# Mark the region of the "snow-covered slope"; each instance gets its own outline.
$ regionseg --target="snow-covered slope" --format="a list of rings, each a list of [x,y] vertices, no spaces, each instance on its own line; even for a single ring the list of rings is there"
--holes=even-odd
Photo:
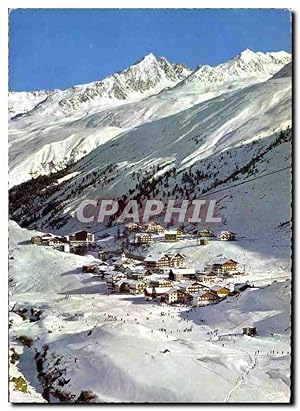
[[[73,126],[65,121],[59,122],[53,120],[46,125],[42,125],[32,130],[31,125],[22,127],[19,123],[21,130],[16,130],[11,133],[9,161],[10,173],[11,181],[12,185],[18,184],[33,177],[50,173],[64,168],[69,164],[73,163],[103,144],[112,139],[126,130],[125,128],[110,126],[105,126],[97,128],[79,127]]]
[[[288,64],[290,57],[285,53],[255,53],[247,51],[217,68],[203,67],[188,77],[188,70],[150,55],[126,71],[99,82],[41,96],[37,105],[32,101],[25,105],[15,96],[15,114],[26,113],[10,121],[10,177],[12,185],[27,181],[10,189],[10,216],[24,227],[66,234],[81,228],[93,231],[104,230],[108,237],[95,236],[106,249],[121,250],[123,239],[114,239],[118,227],[102,227],[99,223],[81,224],[75,217],[76,210],[84,198],[139,199],[142,203],[148,198],[171,199],[214,199],[222,223],[208,224],[214,231],[228,229],[237,232],[238,242],[212,241],[204,247],[197,245],[196,239],[188,236],[175,243],[159,242],[137,249],[127,244],[128,249],[141,255],[178,251],[185,254],[187,267],[200,269],[220,257],[236,259],[247,274],[236,281],[249,280],[253,287],[218,304],[196,309],[161,305],[146,301],[142,296],[107,294],[106,284],[89,273],[81,273],[81,266],[95,257],[82,257],[31,244],[30,239],[36,232],[22,228],[14,221],[9,222],[10,348],[10,390],[12,402],[79,402],[92,394],[92,402],[263,402],[290,402],[290,312],[291,128],[291,78]],[[242,335],[245,326],[257,326],[258,336],[254,338]],[[197,232],[201,226],[184,223],[186,233]]]
[[[68,254],[54,250],[50,247],[41,247],[31,244],[30,240],[32,236],[38,234],[34,231],[30,231],[20,228],[15,222],[9,221],[9,279],[14,293],[46,293],[49,295],[55,295],[69,289],[79,287],[82,285],[81,279],[79,274],[81,265],[86,262],[94,260],[93,256],[80,257],[74,254]],[[98,285],[96,281],[89,286]]]
[[[102,81],[74,87],[64,91],[57,91],[52,93],[25,116],[18,116],[10,122],[10,184],[14,185],[27,180],[33,175],[49,173],[61,168],[85,155],[102,142],[126,130],[175,114],[220,95],[247,87],[252,84],[264,81],[284,66],[291,56],[287,53],[253,53],[251,62],[246,65],[245,60],[248,51],[221,65],[196,71],[183,81],[191,73],[184,66],[167,62],[164,58],[156,58],[151,54],[121,73],[108,77]]]
[[[41,90],[43,91],[21,92],[9,92],[8,99],[8,112],[10,117],[14,117],[16,115],[20,115],[25,113],[31,110],[38,104],[42,101],[46,99],[48,95],[49,95],[56,91],[49,91]]]
[[[40,218],[36,215],[33,220],[42,228],[47,230],[47,224],[54,219],[49,219],[51,208],[46,215],[42,208],[51,201],[60,207],[54,206],[56,220],[74,214],[83,198],[99,196],[103,198],[131,198],[137,195],[144,199],[136,185],[146,178],[144,185],[148,186],[159,165],[163,183],[170,185],[167,191],[159,180],[156,187],[160,198],[175,197],[182,198],[183,194],[188,198],[222,186],[222,181],[231,183],[235,180],[229,176],[241,169],[241,173],[233,178],[243,179],[255,172],[262,174],[268,171],[289,166],[290,148],[288,143],[272,147],[276,138],[276,132],[286,128],[291,122],[291,78],[280,78],[255,85],[211,99],[171,116],[147,123],[118,135],[113,139],[106,142],[64,172],[71,175],[66,183],[59,184],[50,198],[39,187],[36,193],[33,185],[33,191],[37,197],[33,200],[44,217]],[[231,226],[239,231],[256,233],[260,228],[259,218],[261,207],[266,208],[266,233],[272,231],[281,223],[289,221],[289,207],[286,199],[289,194],[289,171],[283,176],[276,176],[271,185],[262,185],[254,195],[258,203],[252,202],[253,210],[254,225],[239,211],[242,207],[249,208],[248,204],[240,204],[245,197],[238,194],[234,202],[236,211],[231,218],[233,209],[223,204],[225,218]],[[28,211],[24,213],[25,205],[18,210],[17,199],[23,198],[27,191],[24,187],[13,201],[13,217],[22,222],[33,216],[28,198],[23,200],[29,206]],[[209,176],[199,183],[189,188],[182,181],[182,173],[188,171],[190,167]],[[267,210],[272,197],[282,195],[282,202],[277,203],[285,207],[270,215]],[[256,170],[250,164],[261,152],[266,152]],[[76,222],[70,220],[64,230],[74,230]],[[167,177],[167,173],[172,168],[176,168],[175,179]],[[172,191],[176,183],[183,191]],[[268,196],[263,200],[265,190],[270,191]],[[20,176],[23,170],[20,164]]]
[[[83,274],[77,269],[86,261],[86,257],[73,256],[25,243],[32,234],[12,223],[10,227],[11,233],[10,253],[15,284],[11,287],[10,346],[18,355],[17,363],[10,365],[10,376],[22,377],[27,387],[26,395],[19,391],[21,385],[11,382],[11,402],[39,402],[49,394],[48,402],[74,402],[82,391],[92,391],[97,402],[288,402],[290,397],[290,281],[273,283],[267,287],[249,289],[218,304],[194,310],[184,307],[170,307],[146,302],[142,296],[122,295],[106,295],[103,282],[93,280],[90,274]],[[242,328],[249,325],[257,327],[259,337],[253,338],[242,335]],[[39,318],[31,321],[17,314],[25,311],[40,311]],[[21,345],[19,336],[25,336],[31,343],[30,347]],[[252,264],[260,263],[259,258],[252,255]],[[37,252],[45,259],[42,267]],[[226,248],[228,244],[221,243],[222,247]]]
[[[291,114],[290,103],[291,83],[289,79],[278,79],[256,85],[234,92],[223,94],[218,97],[196,105],[187,110],[181,110],[174,116],[167,115],[174,104],[181,105],[181,100],[164,99],[157,96],[153,105],[154,97],[143,103],[127,105],[122,108],[102,112],[71,122],[64,120],[62,122],[50,121],[46,125],[36,122],[34,130],[31,123],[20,120],[10,134],[10,175],[11,185],[18,184],[31,178],[32,175],[43,174],[59,169],[71,162],[79,159],[99,145],[103,148],[103,144],[115,137],[124,143],[124,151],[117,151],[116,156],[125,158],[127,153],[143,159],[143,153],[152,154],[155,147],[162,150],[160,155],[167,151],[168,155],[178,153],[185,165],[208,155],[241,142],[246,138],[257,138],[270,134],[275,130],[290,124]],[[131,124],[147,123],[131,130]],[[110,161],[116,160],[114,153]],[[173,152],[169,152],[170,142]]]
[[[292,62],[290,62],[275,74],[274,75],[272,78],[273,79],[281,78],[286,77],[292,77]]]

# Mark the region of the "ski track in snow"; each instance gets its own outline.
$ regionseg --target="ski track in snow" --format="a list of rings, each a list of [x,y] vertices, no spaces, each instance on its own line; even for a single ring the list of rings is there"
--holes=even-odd
[[[232,395],[235,391],[239,389],[240,386],[244,383],[247,376],[251,370],[255,367],[256,363],[256,357],[254,356],[250,356],[248,353],[249,358],[249,362],[246,369],[238,379],[236,384],[230,391],[226,396],[224,400],[225,403],[230,402],[230,399]]]

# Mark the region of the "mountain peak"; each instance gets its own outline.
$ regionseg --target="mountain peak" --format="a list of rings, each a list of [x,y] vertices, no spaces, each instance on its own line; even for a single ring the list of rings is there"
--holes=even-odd
[[[164,57],[157,57],[151,52],[127,68],[98,81],[86,84],[75,86],[69,89],[53,93],[39,104],[35,105],[28,113],[29,115],[33,114],[44,115],[44,113],[62,115],[69,115],[73,112],[79,110],[86,110],[90,107],[98,107],[102,103],[104,105],[111,104],[113,105],[125,100],[134,101],[159,92],[165,88],[172,87],[184,79],[191,74],[191,70],[181,64],[171,63]]]
[[[257,57],[257,54],[253,51],[248,48],[244,49],[242,52],[238,54],[237,58],[245,62],[246,63],[247,63],[254,59],[253,58]]]
[[[255,52],[247,48],[231,59],[216,66],[201,65],[190,76],[186,78],[185,83],[191,83],[196,82],[200,85],[207,86],[213,84],[229,83],[240,79],[253,78],[257,76],[262,81],[266,80],[272,76],[284,66],[291,61],[291,55],[286,52],[269,52],[265,53],[261,52]]]
[[[143,60],[157,60],[156,56],[151,52],[150,53],[144,56]]]
[[[150,53],[141,58],[134,63],[133,66],[138,65],[142,63],[150,64],[153,63],[157,63],[157,59],[155,55],[151,52]]]

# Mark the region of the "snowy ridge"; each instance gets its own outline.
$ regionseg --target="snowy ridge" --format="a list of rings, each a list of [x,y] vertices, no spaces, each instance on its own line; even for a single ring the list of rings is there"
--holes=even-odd
[[[199,66],[198,69],[187,78],[183,83],[192,83],[205,84],[222,83],[231,81],[235,78],[252,77],[257,76],[257,82],[261,79],[266,79],[277,72],[281,67],[291,61],[291,55],[285,51],[265,53],[259,52],[256,53],[248,49],[247,49],[229,61],[213,67],[206,65]]]
[[[42,101],[46,99],[48,95],[52,94],[55,91],[51,91],[41,90],[43,91],[21,92],[9,92],[8,99],[8,111],[10,118],[18,114],[23,114],[31,110],[38,104]]]
[[[162,177],[171,168],[175,167],[178,175],[168,183],[171,187],[166,189],[158,185],[159,195],[162,199],[176,194],[172,192],[174,185],[182,188],[186,196],[201,194],[201,190],[216,186],[216,181],[221,181],[227,178],[238,169],[242,169],[261,152],[266,151],[276,137],[276,133],[291,125],[291,83],[289,78],[283,78],[268,81],[203,102],[177,114],[144,124],[115,136],[113,140],[108,139],[100,146],[68,169],[66,173],[72,175],[68,180],[68,187],[59,184],[50,201],[55,200],[59,205],[60,213],[56,212],[56,216],[73,215],[84,197],[116,198],[140,195],[136,188],[138,174],[142,179],[150,168],[160,166]],[[228,212],[224,212],[225,203],[220,203],[223,209],[222,213],[230,226],[240,232],[257,234],[261,226],[260,215],[262,208],[266,210],[266,235],[271,235],[280,223],[289,221],[289,203],[285,200],[289,194],[289,171],[283,176],[277,176],[272,180],[258,181],[258,190],[253,192],[252,210],[247,213],[253,216],[253,220],[245,220],[238,210],[250,207],[248,202],[241,204],[245,196],[238,189],[234,202],[234,210],[228,203]],[[286,143],[272,149],[269,156],[265,156],[261,165],[256,171],[262,174],[268,170],[283,168],[289,165],[290,146]],[[186,193],[185,185],[182,181],[182,173],[188,171],[190,167],[210,176]],[[268,212],[268,208],[274,196],[282,195],[282,208],[277,208],[271,216]],[[43,214],[43,218],[35,220],[45,231],[52,218]],[[63,229],[67,232],[74,231],[78,222],[71,219]],[[24,175],[25,165],[32,168],[32,163],[26,163],[26,157],[19,169],[21,179]],[[41,198],[41,209],[49,199]],[[274,191],[274,185],[280,184],[279,188]],[[35,164],[40,164],[42,159],[37,159]],[[19,211],[14,214],[18,221]],[[227,193],[221,193],[221,199]],[[242,174],[238,178],[247,177]],[[263,194],[267,189],[268,195]],[[245,187],[246,192],[250,187]],[[30,161],[35,157],[31,156]]]
[[[241,56],[212,69],[215,75],[200,78],[199,82],[182,81],[190,72],[185,66],[169,63],[165,58],[157,58],[151,54],[127,69],[102,81],[74,87],[64,91],[55,91],[44,98],[34,108],[25,115],[18,115],[9,123],[10,163],[10,184],[15,185],[27,180],[34,176],[54,172],[81,158],[103,142],[135,127],[179,113],[202,102],[211,100],[220,95],[242,89],[250,85],[268,79],[290,59],[290,54],[283,53],[255,53],[253,59],[256,63],[247,70],[230,70],[241,66]],[[261,64],[257,66],[257,59]],[[69,115],[62,115],[65,111]],[[187,78],[192,79],[193,74]],[[55,112],[58,116],[52,116]]]
[[[44,133],[35,132],[36,138],[31,141],[19,138],[19,132],[16,133],[16,139],[11,141],[10,158],[11,177],[12,175],[15,184],[23,181],[25,176],[25,180],[41,175],[46,175],[62,169],[78,160],[124,131],[122,128],[114,127],[103,127],[98,129],[78,128],[73,128],[69,126],[60,125],[58,128],[54,121],[44,129]],[[47,136],[49,130],[51,134],[51,138],[45,144],[45,135]],[[27,154],[29,148],[32,154]],[[26,127],[23,132],[26,134]]]
[[[47,115],[52,114],[62,116],[69,115],[81,109],[85,111],[90,109],[94,106],[98,107],[101,106],[119,104],[128,100],[138,100],[148,95],[157,93],[166,87],[173,86],[192,72],[183,65],[170,63],[164,58],[157,58],[151,53],[138,62],[121,72],[108,77],[103,80],[81,85],[77,85],[67,90],[51,92],[45,100],[41,101],[30,111],[29,115]]]
[[[292,61],[285,66],[271,78],[274,79],[286,77],[292,77],[292,71],[293,67],[292,66]]]

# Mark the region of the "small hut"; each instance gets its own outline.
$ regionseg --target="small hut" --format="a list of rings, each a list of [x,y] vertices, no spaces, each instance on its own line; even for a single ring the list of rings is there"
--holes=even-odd
[[[198,237],[197,240],[198,245],[199,245],[203,246],[208,244],[208,240],[209,239],[205,238]]]
[[[256,327],[244,327],[243,330],[243,334],[249,336],[253,337],[257,335],[257,332]]]

